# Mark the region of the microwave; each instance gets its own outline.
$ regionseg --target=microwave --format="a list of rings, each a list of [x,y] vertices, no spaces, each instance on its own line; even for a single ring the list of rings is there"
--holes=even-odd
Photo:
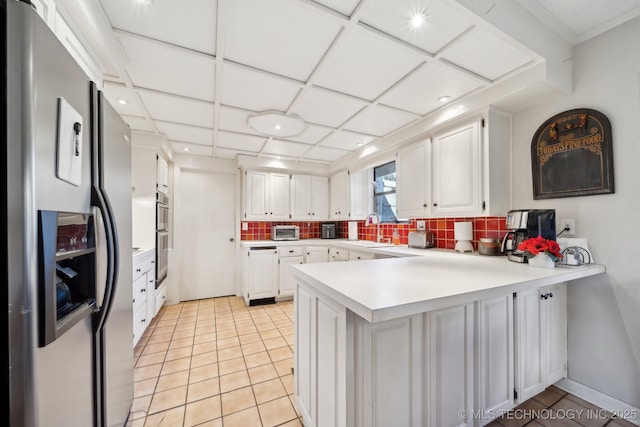
[[[299,226],[283,225],[275,225],[271,227],[271,240],[299,240]]]

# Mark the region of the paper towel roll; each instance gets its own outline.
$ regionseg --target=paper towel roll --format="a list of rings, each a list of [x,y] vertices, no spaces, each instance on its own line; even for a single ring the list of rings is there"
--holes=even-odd
[[[358,240],[358,223],[355,221],[352,221],[348,222],[348,240]]]

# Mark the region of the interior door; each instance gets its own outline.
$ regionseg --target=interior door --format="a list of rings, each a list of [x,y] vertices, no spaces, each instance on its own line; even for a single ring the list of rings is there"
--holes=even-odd
[[[180,297],[182,301],[222,296],[235,295],[235,244],[232,240],[235,236],[235,222],[236,192],[235,173],[214,173],[182,170],[181,175],[176,213],[177,232],[176,241],[178,248],[180,267]]]

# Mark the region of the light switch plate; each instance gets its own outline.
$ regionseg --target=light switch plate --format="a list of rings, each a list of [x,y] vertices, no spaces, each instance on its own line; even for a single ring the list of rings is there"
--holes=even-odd
[[[83,142],[82,138],[83,126],[83,116],[76,110],[63,98],[58,98],[57,148],[57,157],[56,174],[58,178],[79,187],[81,183],[82,165],[82,154]]]
[[[248,223],[244,222],[242,224],[242,231],[247,231],[248,229]]]

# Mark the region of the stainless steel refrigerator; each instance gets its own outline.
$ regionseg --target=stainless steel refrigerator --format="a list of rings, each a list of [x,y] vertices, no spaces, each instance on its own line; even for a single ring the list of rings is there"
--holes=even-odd
[[[133,400],[133,352],[132,311],[130,130],[30,5],[19,0],[0,0],[1,23],[3,36],[0,98],[4,104],[0,122],[3,142],[0,154],[3,165],[1,180],[2,218],[0,233],[4,243],[0,260],[6,284],[2,289],[2,302],[7,304],[7,327],[2,329],[6,367],[3,371],[10,395],[3,412],[5,426],[124,426]]]

